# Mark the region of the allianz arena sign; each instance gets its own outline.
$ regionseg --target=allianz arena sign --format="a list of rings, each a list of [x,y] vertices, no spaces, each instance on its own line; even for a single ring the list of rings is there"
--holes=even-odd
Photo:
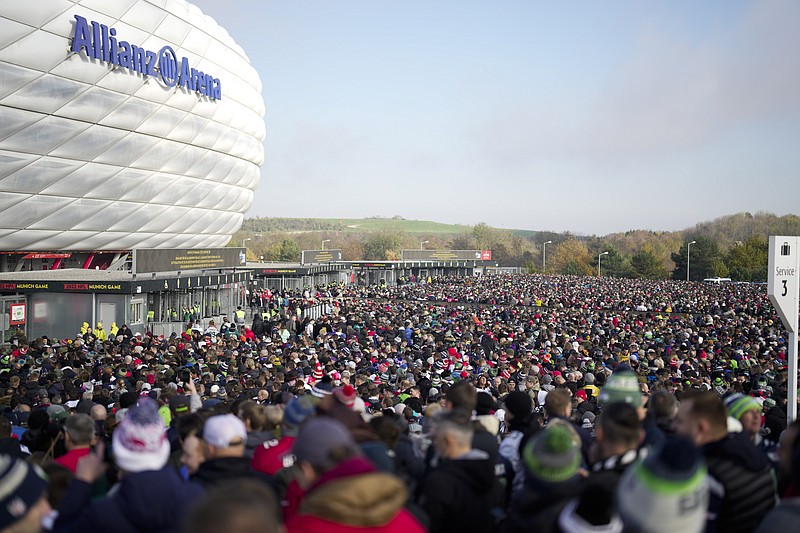
[[[85,0],[53,1],[0,1],[0,189],[0,251],[53,252],[223,247],[241,226],[260,181],[266,131],[262,82],[244,50],[224,28],[187,0]]]
[[[133,72],[159,78],[168,87],[178,86],[217,100],[221,100],[221,84],[219,79],[191,67],[187,57],[182,57],[179,63],[175,52],[171,46],[165,45],[156,53],[118,38],[116,29],[95,21],[90,22],[82,16],[76,14],[74,35],[71,46],[71,51],[77,53],[84,52],[86,56],[113,65],[124,67]]]

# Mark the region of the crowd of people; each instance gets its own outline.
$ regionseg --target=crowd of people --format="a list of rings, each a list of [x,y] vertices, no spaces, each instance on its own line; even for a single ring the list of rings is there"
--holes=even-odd
[[[523,532],[791,531],[800,520],[800,424],[788,424],[788,337],[762,286],[532,275],[504,275],[462,278],[439,278],[393,286],[332,285],[299,291],[263,291],[251,297],[249,314],[240,308],[219,323],[191,319],[183,333],[164,338],[122,326],[102,338],[88,326],[69,339],[16,337],[0,356],[0,406],[0,531],[64,531]],[[327,311],[314,319],[305,311],[321,304]]]

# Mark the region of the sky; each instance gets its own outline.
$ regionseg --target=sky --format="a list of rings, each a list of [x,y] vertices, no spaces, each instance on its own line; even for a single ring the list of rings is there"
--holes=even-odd
[[[241,44],[261,78],[266,109],[265,159],[250,216],[336,218],[393,217],[472,225],[483,222],[495,227],[602,235],[636,229],[672,231],[736,212],[800,213],[796,206],[800,193],[800,3],[795,0],[614,1],[448,0],[192,0]]]

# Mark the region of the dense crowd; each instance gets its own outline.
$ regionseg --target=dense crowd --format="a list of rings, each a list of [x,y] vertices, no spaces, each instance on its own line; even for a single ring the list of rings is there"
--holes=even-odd
[[[333,285],[294,291],[260,291],[250,295],[249,313],[237,308],[229,320],[194,320],[169,338],[134,333],[124,324],[107,332],[86,326],[71,339],[27,339],[20,331],[0,357],[3,415],[0,419],[0,530],[19,531],[173,531],[406,532],[759,531],[792,530],[800,519],[800,425],[787,425],[787,336],[761,285],[695,283],[558,276],[509,275],[428,279],[395,285]]]

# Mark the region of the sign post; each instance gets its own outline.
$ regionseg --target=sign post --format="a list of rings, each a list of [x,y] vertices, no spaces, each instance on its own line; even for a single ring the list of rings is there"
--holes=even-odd
[[[797,411],[797,377],[798,361],[797,356],[798,302],[800,287],[798,280],[800,276],[800,237],[792,236],[769,236],[768,291],[769,299],[778,312],[783,323],[789,334],[787,359],[788,367],[788,393],[787,418],[789,425],[796,419]]]

